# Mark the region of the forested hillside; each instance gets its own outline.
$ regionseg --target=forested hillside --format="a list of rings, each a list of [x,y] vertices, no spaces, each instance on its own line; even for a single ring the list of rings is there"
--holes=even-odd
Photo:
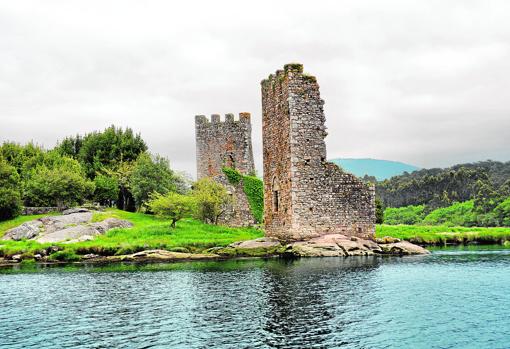
[[[510,162],[485,161],[458,165],[445,169],[426,169],[394,177],[376,184],[376,194],[386,208],[384,214],[384,222],[390,224],[424,224],[435,225],[440,224],[470,226],[508,226],[510,222]]]
[[[510,195],[510,162],[504,163],[490,160],[481,162],[456,165],[445,169],[424,169],[394,177],[377,183],[377,193],[386,207],[399,207],[411,205],[426,205],[432,208],[449,206],[452,202],[463,202],[471,199],[488,200]]]

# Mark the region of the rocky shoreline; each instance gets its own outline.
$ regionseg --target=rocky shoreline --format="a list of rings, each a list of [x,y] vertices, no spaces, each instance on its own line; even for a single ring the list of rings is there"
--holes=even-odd
[[[92,254],[83,255],[80,261],[58,261],[50,260],[46,257],[53,251],[48,252],[47,255],[36,255],[34,259],[37,264],[51,265],[56,264],[92,264],[128,262],[138,263],[191,261],[206,260],[222,260],[238,258],[267,258],[271,257],[290,258],[313,257],[379,256],[392,256],[423,255],[431,253],[424,248],[405,241],[389,237],[375,241],[366,240],[337,234],[330,234],[306,241],[295,242],[287,244],[283,244],[277,240],[265,237],[253,240],[236,242],[226,247],[218,247],[212,248],[202,253],[187,253],[162,250],[147,250],[125,255],[107,256]],[[8,259],[0,258],[0,267],[16,265],[23,261],[22,255],[14,255]],[[59,246],[48,247],[57,251]]]

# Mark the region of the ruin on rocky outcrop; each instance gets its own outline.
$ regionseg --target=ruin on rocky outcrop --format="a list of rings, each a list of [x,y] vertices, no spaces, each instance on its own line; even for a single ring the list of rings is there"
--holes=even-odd
[[[195,118],[196,142],[197,179],[208,177],[226,186],[233,197],[233,204],[219,219],[220,223],[231,226],[248,226],[257,222],[250,209],[248,199],[243,189],[243,181],[233,185],[229,180],[222,169],[227,168],[234,169],[245,176],[254,174],[254,166],[251,136],[251,122],[250,113],[239,113],[239,120],[235,120],[234,114],[226,114],[223,122],[219,114],[213,114],[210,121],[205,115],[197,115]]]
[[[327,135],[323,110],[324,101],[320,98],[319,87],[315,77],[303,73],[303,66],[299,64],[288,64],[284,68],[262,81],[263,137],[265,232],[266,236],[286,241],[298,241],[335,233],[367,239],[373,239],[375,234],[375,189],[373,185],[367,185],[353,175],[342,171],[337,165],[326,161],[326,148],[324,139]]]

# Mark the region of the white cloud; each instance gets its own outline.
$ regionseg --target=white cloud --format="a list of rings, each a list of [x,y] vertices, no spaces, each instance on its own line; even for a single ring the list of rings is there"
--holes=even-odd
[[[174,3],[163,1],[23,1],[0,2],[0,140],[35,141],[50,148],[63,136],[100,129],[112,124],[131,127],[140,132],[152,150],[169,157],[175,167],[194,173],[194,114],[252,111],[255,156],[261,164],[260,80],[288,62],[297,61],[305,63],[305,70],[317,76],[324,99],[329,136],[327,142],[330,157],[372,157],[404,161],[426,167],[445,166],[462,161],[474,161],[488,158],[509,160],[510,130],[510,105],[507,98],[510,82],[510,25],[507,20],[510,3],[503,1],[323,1],[313,4],[302,1],[257,2],[197,1]]]

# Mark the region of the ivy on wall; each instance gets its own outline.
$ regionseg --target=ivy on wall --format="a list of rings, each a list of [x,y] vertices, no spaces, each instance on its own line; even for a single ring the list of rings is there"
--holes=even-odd
[[[250,176],[241,174],[240,172],[234,169],[226,167],[222,169],[228,180],[230,184],[237,186],[241,181],[243,186],[243,190],[246,195],[250,206],[250,210],[252,214],[258,223],[261,223],[263,221],[264,209],[264,202],[263,181],[255,176]]]

